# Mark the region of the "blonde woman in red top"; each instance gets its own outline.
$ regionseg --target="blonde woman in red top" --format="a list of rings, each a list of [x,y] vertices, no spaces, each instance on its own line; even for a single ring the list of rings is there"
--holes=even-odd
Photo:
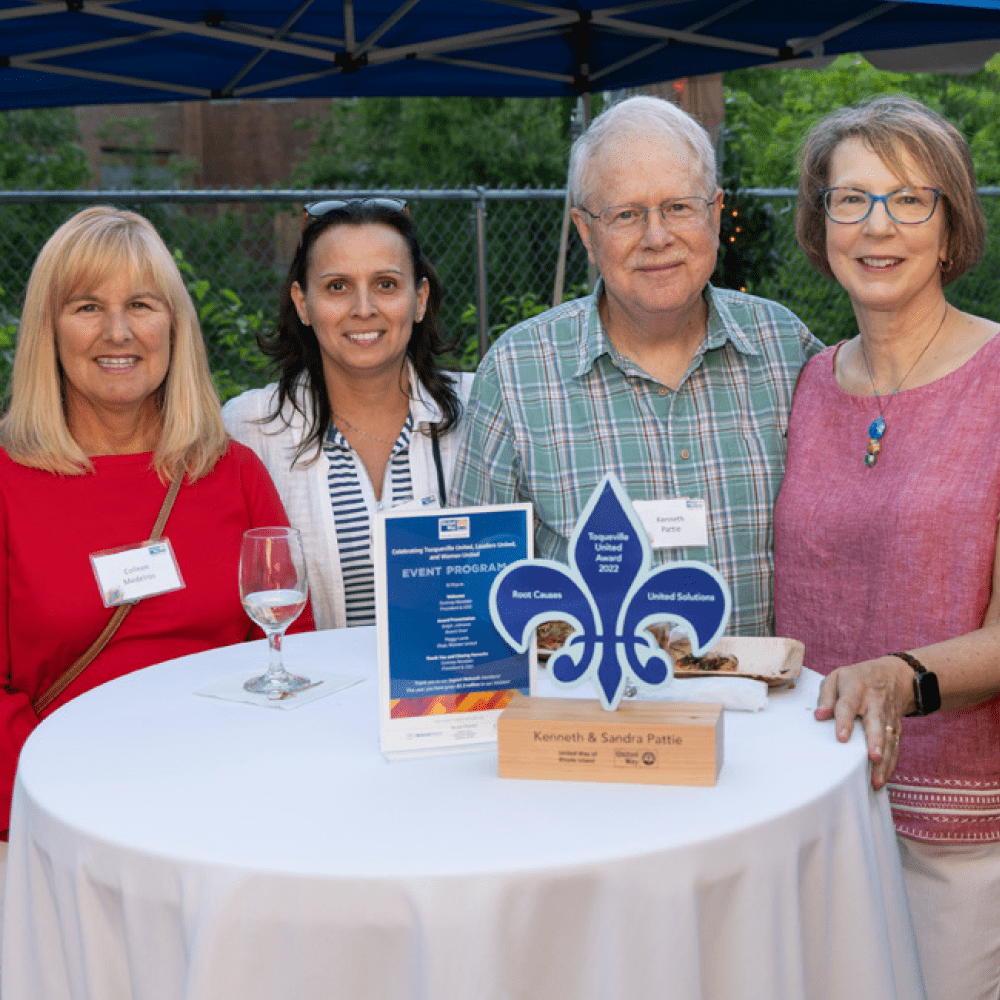
[[[242,610],[237,579],[241,537],[246,528],[289,523],[272,482],[256,455],[226,436],[195,311],[170,253],[150,222],[133,213],[99,206],[76,214],[55,232],[38,256],[27,288],[12,375],[9,409],[0,422],[0,813],[0,841],[5,841],[16,767],[22,745],[44,716],[91,687],[151,664],[261,635]],[[93,661],[54,700],[47,699],[57,680],[86,652],[111,618],[89,558],[112,548],[141,546],[149,538],[171,482],[182,479],[163,534],[170,543],[184,586],[142,597]],[[0,899],[7,845],[0,842]],[[294,627],[313,627],[308,608]]]

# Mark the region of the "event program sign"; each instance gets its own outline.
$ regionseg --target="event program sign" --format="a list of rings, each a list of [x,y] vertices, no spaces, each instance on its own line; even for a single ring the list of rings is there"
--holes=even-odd
[[[384,753],[404,755],[495,742],[497,716],[516,694],[529,693],[529,652],[512,650],[496,630],[489,613],[489,596],[494,579],[510,564],[532,557],[531,505],[459,508],[429,511],[386,511],[375,524],[376,599],[379,661],[381,746]]]

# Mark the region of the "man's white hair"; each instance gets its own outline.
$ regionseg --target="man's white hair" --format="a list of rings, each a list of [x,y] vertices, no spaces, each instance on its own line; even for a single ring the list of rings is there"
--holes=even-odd
[[[593,120],[589,128],[574,142],[570,153],[568,179],[571,204],[581,207],[592,192],[589,188],[589,168],[595,154],[604,142],[628,135],[647,137],[660,137],[670,140],[682,139],[691,152],[697,171],[704,177],[705,195],[710,197],[717,188],[715,152],[708,133],[692,116],[667,100],[649,96],[635,96],[613,105],[605,110]],[[676,192],[679,196],[688,192]]]

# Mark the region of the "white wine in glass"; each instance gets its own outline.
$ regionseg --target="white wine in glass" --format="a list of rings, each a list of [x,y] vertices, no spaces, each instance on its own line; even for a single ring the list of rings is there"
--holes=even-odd
[[[267,672],[244,683],[246,691],[276,697],[293,692],[310,684],[309,679],[288,673],[283,666],[281,645],[284,632],[305,607],[308,597],[308,584],[304,554],[299,531],[289,527],[260,527],[244,532],[240,556],[239,577],[240,596],[246,613],[268,636],[270,660]]]

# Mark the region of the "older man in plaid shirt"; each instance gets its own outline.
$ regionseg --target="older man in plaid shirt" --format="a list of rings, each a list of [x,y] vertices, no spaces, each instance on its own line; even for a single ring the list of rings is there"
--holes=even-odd
[[[696,559],[713,564],[727,580],[733,595],[731,634],[773,635],[771,514],[784,470],[787,419],[799,370],[822,346],[795,315],[777,304],[741,293],[714,289],[708,283],[716,262],[723,193],[717,186],[714,152],[703,127],[674,105],[655,98],[637,96],[605,111],[572,147],[569,180],[575,226],[602,276],[593,295],[563,304],[504,333],[479,366],[465,420],[465,435],[453,478],[452,503],[467,505],[530,501],[535,509],[537,554],[566,561],[569,535],[593,490],[607,472],[615,472],[633,501],[685,497],[704,501],[708,544],[655,550],[656,561]]]

